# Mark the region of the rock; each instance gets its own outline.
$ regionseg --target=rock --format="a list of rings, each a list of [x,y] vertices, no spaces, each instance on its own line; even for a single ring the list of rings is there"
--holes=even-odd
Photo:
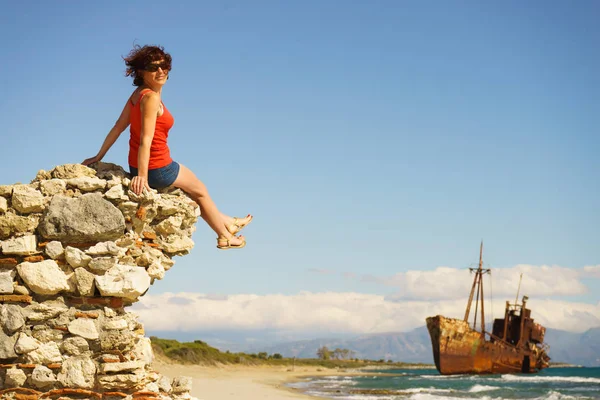
[[[8,209],[8,203],[5,197],[0,197],[0,213],[6,213]]]
[[[58,375],[58,380],[64,387],[89,389],[93,388],[94,384],[96,369],[94,362],[90,359],[84,356],[75,356],[67,359],[63,362],[60,373]]]
[[[154,360],[154,355],[152,347],[151,340],[146,337],[142,337],[136,344],[133,350],[133,353],[136,359],[143,361],[147,365],[151,365]]]
[[[83,192],[89,192],[104,189],[106,186],[106,181],[102,179],[95,177],[80,177],[67,180],[67,184],[77,188]]]
[[[159,280],[163,279],[165,274],[165,270],[161,263],[158,261],[156,261],[151,264],[147,270],[148,275],[152,278],[159,279]]]
[[[124,255],[127,249],[119,247],[116,243],[112,241],[107,241],[109,242],[104,242],[98,243],[87,250],[86,254],[93,256],[111,255],[113,256]]]
[[[48,368],[41,365],[37,365],[34,369],[31,376],[31,381],[34,387],[38,389],[47,390],[53,386],[57,381],[56,377],[52,371]]]
[[[16,352],[14,351],[14,347],[17,339],[17,335],[7,336],[1,328],[0,330],[0,360],[16,358],[17,356]]]
[[[8,211],[6,214],[0,215],[0,239],[6,239],[14,235],[20,235],[26,233],[33,233],[38,224],[38,219],[36,215],[18,216]]]
[[[110,330],[106,331],[100,331],[100,346],[101,350],[106,351],[118,350],[123,351],[129,351],[133,348],[136,339],[136,335],[132,331],[128,330]]]
[[[89,340],[94,340],[99,338],[99,334],[94,323],[91,319],[85,318],[77,318],[69,323],[68,328],[69,332],[74,335],[77,335]]]
[[[44,197],[40,192],[27,185],[19,185],[14,187],[12,195],[12,207],[22,213],[41,212],[44,208]]]
[[[18,354],[25,354],[35,350],[40,347],[41,343],[37,340],[26,334],[21,332],[17,341],[15,345],[15,352]]]
[[[0,294],[12,294],[14,291],[14,287],[13,282],[16,275],[16,270],[8,270],[6,271],[0,270]]]
[[[80,267],[84,267],[88,266],[92,259],[93,258],[86,254],[82,251],[76,248],[69,246],[65,250],[65,257],[70,266],[74,268]]]
[[[11,334],[19,330],[25,323],[25,319],[23,315],[21,307],[17,305],[9,304],[0,305],[0,323],[6,332]]]
[[[59,343],[62,340],[64,335],[62,331],[56,330],[44,325],[38,325],[34,327],[32,334],[34,338],[42,343],[55,342]]]
[[[61,354],[57,344],[54,342],[48,342],[42,344],[36,349],[30,352],[25,355],[26,359],[29,363],[38,364],[44,364],[61,362],[62,360]]]
[[[79,267],[74,270],[76,285],[78,293],[82,296],[93,296],[95,287],[94,281],[95,275],[89,272],[84,268]]]
[[[26,381],[27,377],[23,370],[14,367],[7,370],[4,383],[6,387],[21,387]]]
[[[0,242],[2,249],[3,254],[8,255],[29,255],[33,254],[37,252],[37,243],[35,235],[28,235],[25,236],[13,238]]]
[[[186,254],[194,247],[194,243],[191,238],[185,236],[171,235],[164,239],[159,239],[158,242],[160,246],[166,253],[175,254],[181,255]]]
[[[156,393],[158,393],[160,392],[160,388],[158,386],[155,382],[151,382],[145,385],[147,386],[144,387],[144,391],[148,391]]]
[[[63,194],[66,190],[66,182],[61,179],[51,179],[49,180],[41,181],[40,185],[42,193],[47,196],[53,196],[57,194]]]
[[[30,295],[30,291],[24,286],[20,285],[15,285],[14,288],[14,294],[23,295]]]
[[[52,259],[57,259],[63,256],[64,254],[64,249],[62,243],[58,241],[52,241],[48,243],[47,243],[45,247],[45,251],[48,256]]]
[[[138,369],[142,369],[146,366],[143,362],[139,361],[128,361],[130,362],[108,363],[100,364],[98,368],[98,373],[105,374],[119,372],[132,371]]]
[[[19,275],[27,285],[34,293],[46,295],[56,294],[62,291],[68,291],[70,288],[67,275],[63,272],[54,260],[45,260],[37,263],[23,262],[16,267]]]
[[[129,175],[121,166],[113,163],[98,162],[93,165],[93,169],[96,171],[96,175],[100,178],[107,180],[117,180],[120,182],[124,179],[128,177]]]
[[[119,264],[107,271],[105,275],[95,277],[96,285],[102,296],[113,296],[126,298],[132,300],[136,300],[141,295],[146,292],[150,285],[150,278],[145,269],[141,267],[125,266]]]
[[[159,380],[158,379],[157,384],[160,390],[166,393],[170,393],[172,389],[171,381],[172,380],[165,376],[161,376]]]
[[[107,199],[112,200],[128,200],[128,198],[125,194],[123,187],[120,183],[116,185],[111,187],[104,195]]]
[[[68,307],[63,302],[59,301],[47,301],[43,303],[34,303],[29,306],[27,312],[28,310],[27,320],[36,322],[47,320],[54,318],[60,314],[68,311]]]
[[[117,318],[119,319],[107,320],[105,321],[103,326],[102,328],[106,330],[118,330],[125,329],[129,326],[126,320],[121,318]]]
[[[62,351],[72,356],[77,356],[89,351],[89,347],[88,343],[84,338],[79,336],[74,336],[76,337],[72,337],[65,339],[62,343]]]
[[[181,376],[173,379],[172,384],[172,393],[177,393],[190,392],[192,388],[192,377]]]
[[[118,264],[118,258],[114,257],[99,257],[91,260],[88,266],[89,269],[96,273],[101,274],[109,270],[114,267]]]
[[[92,169],[88,167],[81,164],[64,164],[57,167],[50,171],[52,177],[60,179],[64,179],[77,178],[82,176],[86,176],[91,177],[96,176],[96,172]]]
[[[143,370],[138,370],[133,373],[124,374],[108,375],[98,376],[98,384],[102,390],[127,390],[138,389],[143,386],[144,380],[145,375]]]
[[[60,195],[53,197],[39,224],[39,232],[45,239],[55,239],[69,243],[85,243],[119,239],[123,235],[125,228],[125,223],[123,215],[118,209],[98,193],[91,193],[73,199]]]
[[[13,186],[14,185],[0,185],[0,196],[3,197],[10,197],[12,196]]]

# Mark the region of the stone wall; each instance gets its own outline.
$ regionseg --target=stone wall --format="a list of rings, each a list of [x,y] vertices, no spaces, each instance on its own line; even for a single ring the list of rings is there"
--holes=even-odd
[[[170,380],[151,370],[153,351],[135,314],[124,308],[137,301],[157,279],[161,280],[174,263],[172,256],[186,254],[194,246],[191,238],[199,212],[195,203],[179,190],[151,191],[139,196],[128,190],[129,176],[122,168],[112,164],[98,163],[92,168],[73,163],[59,166],[48,172],[40,171],[31,183],[0,186],[0,399],[66,399],[79,398],[112,399],[190,399],[191,379],[183,377]]]

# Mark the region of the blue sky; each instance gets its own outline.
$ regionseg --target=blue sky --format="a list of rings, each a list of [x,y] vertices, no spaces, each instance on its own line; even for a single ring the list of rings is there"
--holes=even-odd
[[[31,181],[38,170],[80,161],[95,154],[133,88],[121,60],[135,44],[162,44],[173,57],[172,76],[163,91],[163,100],[176,119],[169,139],[173,158],[191,168],[204,181],[221,211],[235,215],[255,214],[255,221],[246,229],[247,249],[228,252],[216,251],[214,234],[201,220],[194,238],[197,247],[150,290],[151,295],[182,292],[221,295],[249,294],[294,296],[303,291],[395,296],[399,287],[382,284],[387,278],[410,271],[432,271],[441,266],[461,269],[477,262],[479,241],[485,240],[485,260],[492,268],[512,268],[519,264],[558,266],[576,271],[600,264],[599,157],[600,102],[598,1],[517,1],[495,2],[465,1],[325,1],[119,2],[1,2],[0,41],[3,51],[1,95],[3,159],[0,184]],[[546,294],[549,298],[595,305],[598,313],[599,275],[587,272],[580,279],[589,290]],[[126,166],[127,130],[103,160]]]

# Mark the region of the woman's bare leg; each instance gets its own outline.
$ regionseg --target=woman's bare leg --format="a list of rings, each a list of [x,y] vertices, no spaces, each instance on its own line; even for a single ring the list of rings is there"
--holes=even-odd
[[[230,244],[235,245],[241,244],[244,240],[243,236],[235,237],[229,232],[226,225],[227,221],[219,211],[209,195],[205,185],[197,178],[193,172],[186,167],[180,164],[180,170],[177,178],[173,184],[173,186],[180,188],[191,196],[200,208],[202,217],[218,236],[230,239]]]

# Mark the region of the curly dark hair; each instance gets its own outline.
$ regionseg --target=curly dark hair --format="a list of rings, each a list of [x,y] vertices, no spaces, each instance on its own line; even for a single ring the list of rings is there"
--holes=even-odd
[[[170,54],[165,52],[163,46],[153,46],[145,45],[143,46],[135,45],[127,57],[123,57],[124,60],[127,67],[125,75],[133,77],[133,85],[140,87],[143,83],[143,76],[137,72],[143,70],[150,63],[156,61],[165,61],[168,65],[169,71],[171,68],[172,59]]]

